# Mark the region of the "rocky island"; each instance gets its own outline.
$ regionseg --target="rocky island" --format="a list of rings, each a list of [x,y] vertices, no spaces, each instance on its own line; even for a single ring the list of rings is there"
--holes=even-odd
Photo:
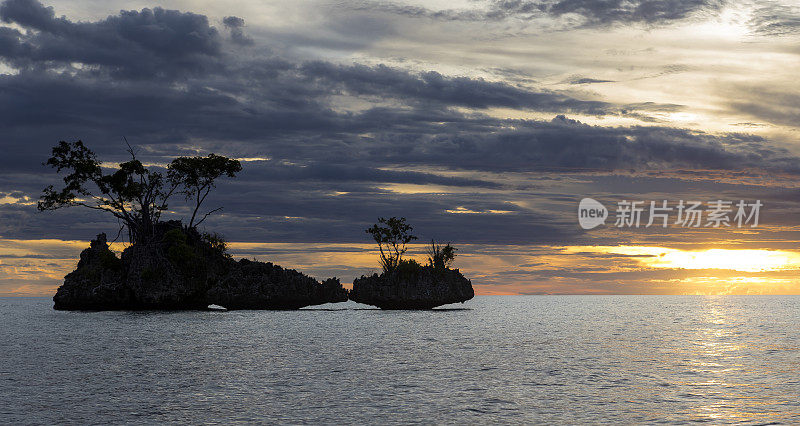
[[[292,269],[285,269],[271,263],[244,259],[236,261],[227,253],[225,241],[217,235],[199,231],[198,227],[215,209],[200,214],[203,203],[219,178],[235,176],[242,169],[239,161],[212,154],[205,157],[178,157],[166,166],[166,174],[162,174],[155,166],[147,167],[137,159],[135,149],[127,145],[131,159],[110,172],[81,141],[70,143],[61,141],[52,151],[53,155],[46,163],[60,172],[66,171],[63,188],[46,187],[38,204],[39,211],[79,206],[110,213],[121,225],[118,235],[127,230],[127,246],[118,257],[109,247],[106,234],[100,233],[81,254],[76,270],[68,274],[53,299],[55,310],[128,310],[243,309],[297,309],[307,306],[351,300],[387,309],[428,309],[445,304],[463,302],[474,297],[473,285],[456,269],[450,269],[456,250],[449,244],[442,246],[432,241],[429,251],[429,264],[424,266],[413,260],[402,259],[407,244],[416,238],[404,218],[379,219],[379,223],[367,230],[378,244],[383,274],[356,279],[349,293],[335,277],[322,282]],[[161,219],[161,213],[168,211],[167,200],[176,193],[184,196],[188,221]]]
[[[125,249],[119,258],[109,249],[105,234],[101,234],[82,252],[76,270],[68,274],[53,299],[55,310],[168,310],[205,309],[210,305],[220,305],[230,310],[241,309],[296,309],[311,305],[347,301],[347,292],[335,278],[320,282],[299,272],[268,263],[244,259],[236,261],[194,229],[185,229],[178,220],[157,224],[157,237],[147,244],[135,244]]]
[[[349,299],[356,302],[372,305],[384,309],[431,309],[438,306],[455,303],[462,303],[474,297],[474,291],[470,281],[461,274],[458,269],[442,269],[438,270],[430,266],[409,267],[410,270],[363,276],[355,280],[349,294]]]
[[[406,223],[406,219],[393,217],[388,219],[380,218],[378,223],[366,230],[373,238],[378,245],[383,273],[364,276],[355,280],[349,294],[349,299],[356,302],[372,305],[384,309],[429,309],[446,304],[461,303],[474,298],[474,291],[470,280],[464,277],[458,269],[449,269],[456,255],[456,249],[449,244],[443,246],[432,240],[428,249],[428,265],[422,265],[414,260],[408,260],[401,258],[407,251],[406,244],[418,238],[411,234],[412,227]]]

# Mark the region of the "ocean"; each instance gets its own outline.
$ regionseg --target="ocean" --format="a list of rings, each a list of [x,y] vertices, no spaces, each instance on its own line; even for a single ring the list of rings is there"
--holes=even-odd
[[[0,422],[32,424],[73,423],[281,423],[304,424],[377,423],[381,424],[434,423],[685,423],[703,421],[718,423],[800,423],[800,296],[477,296],[469,302],[429,311],[383,311],[350,302],[292,311],[175,312],[54,312],[48,298],[0,298]]]

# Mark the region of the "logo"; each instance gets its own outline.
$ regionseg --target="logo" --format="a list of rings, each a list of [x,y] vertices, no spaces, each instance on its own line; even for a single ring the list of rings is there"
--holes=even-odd
[[[653,226],[666,228],[671,225],[675,227],[694,228],[709,227],[713,228],[732,227],[742,228],[748,226],[752,228],[758,227],[761,207],[765,205],[760,199],[750,203],[746,200],[730,201],[723,200],[699,201],[690,201],[680,200],[676,203],[667,200],[655,201],[637,201],[623,200],[616,203],[615,220],[613,226],[618,228],[629,227],[639,228],[641,226],[648,228]],[[604,224],[609,215],[608,210],[599,202],[590,198],[585,198],[580,201],[578,208],[578,218],[580,226],[585,230],[590,230]]]
[[[585,198],[580,201],[578,208],[578,220],[580,225],[583,229],[588,230],[595,228],[605,223],[605,221],[608,216],[608,210],[599,202],[590,198]]]

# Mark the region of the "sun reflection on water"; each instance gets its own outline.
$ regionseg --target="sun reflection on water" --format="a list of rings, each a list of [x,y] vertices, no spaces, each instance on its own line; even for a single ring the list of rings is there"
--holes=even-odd
[[[762,352],[763,348],[741,345],[745,325],[729,311],[726,296],[710,296],[702,298],[699,308],[703,312],[691,330],[689,348],[694,349],[687,355],[688,375],[698,379],[680,382],[686,396],[697,403],[694,410],[696,419],[710,419],[714,421],[746,421],[757,416],[762,417],[776,414],[764,412],[758,406],[780,403],[783,401],[754,401],[749,394],[756,388],[766,389],[770,386],[762,381],[750,382],[757,377],[763,380],[765,374],[769,374],[769,367],[761,366],[763,370],[757,371],[751,363],[752,359],[747,354],[752,351]]]

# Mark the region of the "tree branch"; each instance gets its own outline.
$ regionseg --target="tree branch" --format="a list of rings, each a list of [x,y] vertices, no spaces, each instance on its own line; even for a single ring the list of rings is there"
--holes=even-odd
[[[214,213],[223,209],[223,207],[219,207],[206,213],[200,221],[195,224],[195,227],[199,226],[208,216]]]

